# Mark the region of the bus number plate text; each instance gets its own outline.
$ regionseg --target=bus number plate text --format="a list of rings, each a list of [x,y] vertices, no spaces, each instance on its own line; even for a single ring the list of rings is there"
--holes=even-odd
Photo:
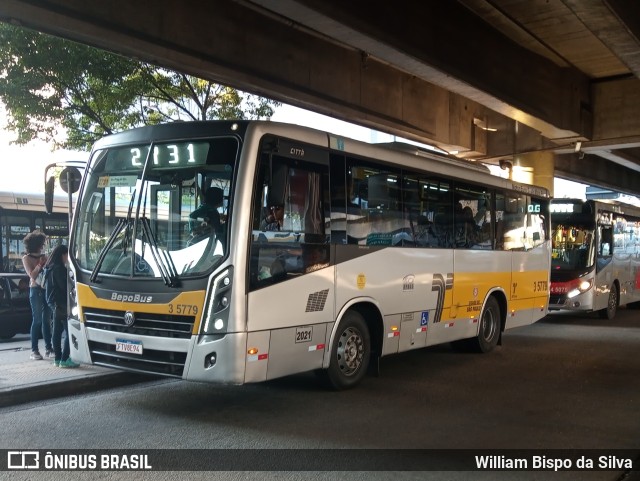
[[[309,326],[302,327],[296,328],[296,332],[295,341],[296,343],[311,342],[313,333],[313,327]]]
[[[128,340],[122,339],[116,339],[116,352],[120,352],[132,354],[143,355],[143,347],[141,341]]]

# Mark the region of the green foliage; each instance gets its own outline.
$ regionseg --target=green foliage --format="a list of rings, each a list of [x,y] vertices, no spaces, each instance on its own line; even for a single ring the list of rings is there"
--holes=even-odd
[[[0,97],[8,113],[7,127],[18,135],[14,143],[24,144],[34,139],[41,139],[65,148],[87,150],[100,137],[114,132],[139,126],[175,120],[244,119],[269,119],[279,103],[194,77],[164,69],[81,44],[0,22]]]

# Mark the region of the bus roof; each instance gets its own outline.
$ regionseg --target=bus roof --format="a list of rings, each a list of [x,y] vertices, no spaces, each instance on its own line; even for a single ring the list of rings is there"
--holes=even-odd
[[[219,135],[237,135],[243,139],[252,130],[259,134],[266,133],[283,136],[299,134],[301,141],[348,153],[382,159],[388,159],[390,163],[416,168],[424,168],[424,161],[439,161],[451,175],[477,180],[480,174],[483,183],[518,191],[523,193],[549,198],[549,191],[543,187],[529,185],[492,175],[486,167],[473,162],[464,160],[442,153],[432,152],[402,143],[393,143],[401,145],[372,144],[298,125],[271,121],[229,120],[212,120],[210,121],[177,122],[140,127],[103,137],[94,144],[92,151],[108,148],[117,145],[168,141],[184,138],[204,138]]]

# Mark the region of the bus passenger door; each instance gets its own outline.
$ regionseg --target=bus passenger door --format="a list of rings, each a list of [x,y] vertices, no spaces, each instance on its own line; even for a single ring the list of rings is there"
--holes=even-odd
[[[322,367],[328,327],[334,317],[334,276],[329,259],[329,244],[325,229],[325,206],[329,201],[328,178],[328,162],[311,162],[263,154],[254,195],[249,260],[248,331],[249,345],[254,337],[262,343],[262,356],[248,358],[245,381],[257,381]],[[314,152],[305,146],[305,156]]]

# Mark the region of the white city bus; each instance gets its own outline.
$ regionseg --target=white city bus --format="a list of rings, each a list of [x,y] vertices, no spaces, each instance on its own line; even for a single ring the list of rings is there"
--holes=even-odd
[[[615,201],[605,202],[574,199],[553,199],[551,205],[552,239],[551,287],[549,310],[577,311],[588,312],[597,311],[601,317],[611,319],[615,316],[618,306],[640,301],[640,209]]]
[[[72,315],[69,323],[73,358],[86,363],[200,381],[238,384],[261,381],[315,369],[337,389],[357,385],[369,365],[382,356],[446,342],[483,352],[493,350],[505,329],[533,323],[547,314],[550,255],[548,191],[499,178],[470,163],[430,153],[408,154],[392,148],[375,146],[302,127],[271,122],[219,121],[170,124],[140,128],[106,137],[94,145],[74,217],[71,238]],[[202,200],[210,198],[209,205],[201,208]]]

